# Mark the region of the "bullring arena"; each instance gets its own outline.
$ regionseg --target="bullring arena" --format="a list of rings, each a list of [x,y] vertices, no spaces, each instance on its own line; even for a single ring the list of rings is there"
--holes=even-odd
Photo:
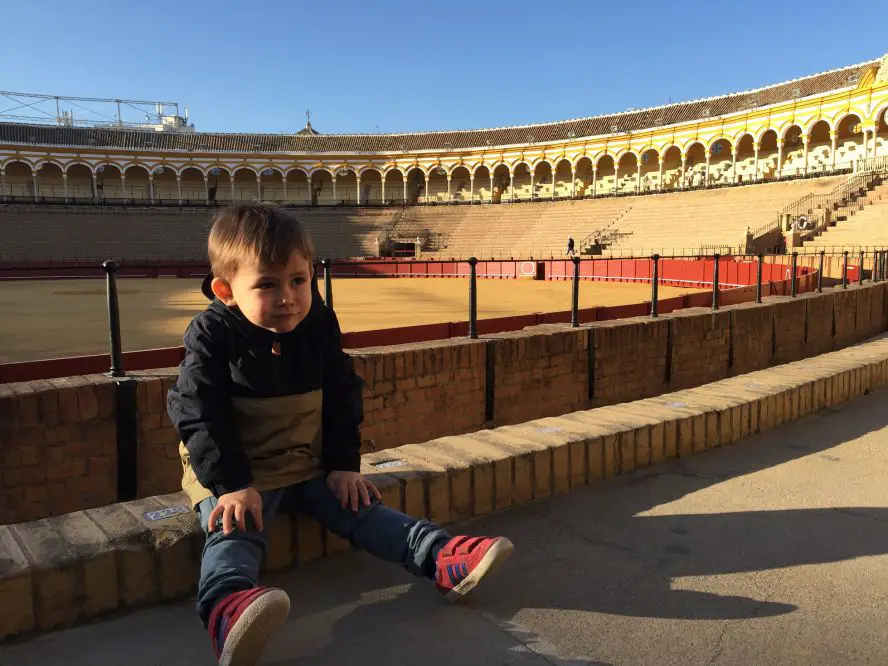
[[[127,643],[126,663],[206,663],[205,646],[186,647],[203,535],[181,494],[177,436],[165,411],[165,394],[176,380],[183,329],[207,303],[201,292],[208,222],[222,204],[268,200],[293,210],[309,228],[317,248],[319,290],[342,323],[345,345],[365,383],[362,471],[379,485],[387,502],[440,523],[514,535],[514,560],[468,609],[435,609],[398,573],[383,569],[305,516],[278,516],[271,528],[266,570],[294,599],[290,629],[270,650],[268,663],[439,661],[494,664],[688,663],[887,663],[888,504],[884,501],[888,394],[888,55],[878,59],[734,94],[569,121],[481,130],[356,135],[322,134],[309,123],[295,135],[201,133],[179,116],[162,116],[150,127],[0,122],[0,614],[0,665],[103,663]],[[422,647],[422,656],[389,652],[405,636]],[[433,633],[415,618],[431,613],[443,633]],[[316,583],[325,575],[340,576],[335,594]],[[463,645],[446,639],[459,631],[472,637]]]

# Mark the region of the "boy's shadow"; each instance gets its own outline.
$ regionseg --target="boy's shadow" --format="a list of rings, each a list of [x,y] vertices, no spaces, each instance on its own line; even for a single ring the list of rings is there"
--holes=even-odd
[[[725,481],[807,456],[827,466],[841,461],[828,449],[888,425],[888,414],[873,403],[888,402],[888,392],[879,392],[843,410],[848,418],[829,418],[825,411],[774,432],[719,450],[482,519],[463,527],[472,534],[506,534],[516,543],[516,553],[466,604],[454,608],[436,597],[437,592],[397,568],[376,561],[364,554],[347,554],[314,566],[310,581],[305,572],[290,572],[294,582],[281,581],[295,601],[288,629],[301,647],[294,653],[281,641],[269,651],[268,664],[326,663],[360,654],[376,663],[453,662],[477,663],[580,664],[590,661],[559,661],[554,649],[532,633],[517,628],[517,624],[579,624],[575,631],[589,633],[589,614],[685,620],[724,620],[783,615],[798,608],[779,599],[747,573],[811,564],[828,563],[888,553],[888,509],[861,506],[644,516],[653,509]],[[673,579],[698,576],[726,577],[726,594],[674,588]],[[708,589],[725,582],[719,578],[706,580]],[[768,504],[778,499],[773,489]]]

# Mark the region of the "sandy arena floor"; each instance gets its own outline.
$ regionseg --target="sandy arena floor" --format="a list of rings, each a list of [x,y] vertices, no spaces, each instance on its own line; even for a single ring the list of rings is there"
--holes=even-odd
[[[42,281],[0,282],[0,362],[8,362],[105,353],[109,349],[104,280]],[[468,319],[468,281],[463,279],[338,279],[334,286],[334,304],[344,332]],[[122,344],[125,351],[178,346],[188,322],[208,303],[199,290],[200,280],[160,278],[156,279],[121,279],[118,284],[121,309]],[[566,310],[570,308],[571,283],[504,280],[479,280],[478,310],[480,318]],[[634,303],[650,298],[650,285],[591,282],[580,285],[580,307]],[[665,298],[695,290],[660,286],[660,297]]]

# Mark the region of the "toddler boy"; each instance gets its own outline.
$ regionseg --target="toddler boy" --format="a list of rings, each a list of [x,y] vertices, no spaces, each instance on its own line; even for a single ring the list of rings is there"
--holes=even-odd
[[[285,591],[258,585],[258,574],[267,543],[267,529],[278,509],[297,509],[318,521],[328,530],[383,560],[401,564],[414,575],[431,579],[448,600],[457,600],[472,590],[484,575],[511,555],[513,545],[506,537],[453,537],[428,520],[412,518],[382,504],[378,489],[359,473],[363,383],[342,348],[339,321],[313,288],[313,248],[308,234],[296,218],[272,205],[254,204],[225,207],[215,218],[207,241],[211,270],[202,290],[213,302],[189,324],[184,336],[185,354],[176,383],[168,395],[168,412],[181,438],[182,485],[207,535],[198,586],[197,609],[220,665],[245,666],[258,663],[268,641],[285,621],[291,604]]]

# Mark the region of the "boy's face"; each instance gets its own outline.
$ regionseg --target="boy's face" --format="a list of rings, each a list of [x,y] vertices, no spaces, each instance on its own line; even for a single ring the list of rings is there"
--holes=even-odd
[[[251,261],[242,263],[234,277],[230,281],[216,277],[212,282],[212,288],[215,295],[229,307],[237,306],[251,323],[276,333],[289,333],[306,317],[312,304],[311,281],[311,267],[306,259],[298,250],[293,250],[286,266],[276,267],[267,267]]]

